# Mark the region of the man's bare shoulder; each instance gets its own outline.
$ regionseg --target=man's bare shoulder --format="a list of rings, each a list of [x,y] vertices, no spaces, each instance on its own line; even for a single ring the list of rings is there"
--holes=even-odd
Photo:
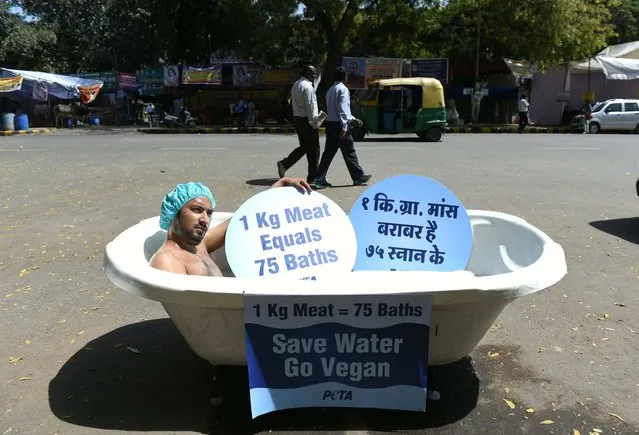
[[[169,272],[177,273],[182,274],[187,274],[186,268],[185,264],[178,259],[170,250],[162,247],[159,251],[154,254],[150,261],[150,265],[155,268]]]

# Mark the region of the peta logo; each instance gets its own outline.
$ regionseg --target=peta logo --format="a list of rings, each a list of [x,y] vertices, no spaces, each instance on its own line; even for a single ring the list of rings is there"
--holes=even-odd
[[[322,400],[353,400],[352,394],[352,390],[325,390],[323,395]]]

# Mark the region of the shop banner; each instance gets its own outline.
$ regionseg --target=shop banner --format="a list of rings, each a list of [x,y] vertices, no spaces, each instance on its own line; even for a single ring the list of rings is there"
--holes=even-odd
[[[261,73],[261,83],[265,85],[281,85],[279,86],[289,85],[293,84],[296,80],[296,75],[294,70],[290,69],[274,69],[272,70],[263,70]]]
[[[88,79],[102,81],[103,83],[102,91],[105,92],[113,91],[117,91],[119,82],[118,78],[118,74],[114,71],[105,71],[107,72],[85,73],[72,73],[68,75]]]
[[[179,66],[175,65],[171,66],[164,66],[164,87],[178,87],[180,84],[179,70]]]
[[[183,84],[197,84],[220,85],[222,82],[222,63],[205,68],[199,68],[187,66],[183,66],[182,81]]]
[[[448,82],[448,77],[449,63],[448,58],[433,58],[429,59],[415,59],[411,60],[411,77],[419,77],[434,78],[438,80],[443,84]]]
[[[77,85],[76,88],[80,94],[81,100],[84,104],[88,104],[95,100],[103,86],[101,83],[96,85]]]
[[[136,72],[136,79],[138,83],[142,85],[151,84],[164,84],[164,69],[160,67],[161,68],[145,68],[141,69]]]
[[[401,77],[401,59],[389,58],[366,58],[366,81],[367,85],[372,82],[377,80],[395,78]]]
[[[8,78],[0,78],[0,92],[11,92],[16,91],[21,89],[22,84],[23,80],[23,76],[19,75],[19,76]]]
[[[35,101],[46,102],[48,98],[48,86],[46,82],[34,80],[33,82],[32,99]]]
[[[256,86],[260,84],[260,70],[258,67],[252,66],[245,64],[237,64],[233,66],[233,85],[237,87]]]
[[[308,407],[335,407],[387,409],[426,412],[428,352],[432,304],[430,294],[409,294],[349,295],[345,288],[344,295],[265,295],[245,294],[243,299],[245,326],[246,348],[251,406],[253,418],[277,410]]]
[[[366,89],[366,59],[364,58],[344,57],[342,61],[342,65],[346,71],[347,75],[347,79],[346,86],[350,89]]]
[[[138,87],[136,78],[135,74],[127,73],[119,73],[119,88],[123,90],[137,91]]]
[[[146,68],[136,71],[136,78],[139,85],[139,91],[141,95],[161,95],[165,93],[164,88],[164,70],[161,66],[160,68]]]

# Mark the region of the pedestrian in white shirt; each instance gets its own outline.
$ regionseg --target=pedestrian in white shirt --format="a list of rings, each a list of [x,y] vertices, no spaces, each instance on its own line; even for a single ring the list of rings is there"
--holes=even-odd
[[[278,174],[282,179],[286,172],[306,154],[308,165],[307,181],[311,184],[317,180],[320,154],[318,117],[319,113],[314,86],[314,82],[317,76],[316,68],[311,65],[303,67],[301,78],[293,86],[291,92],[291,102],[293,113],[293,119],[299,142],[299,147],[295,148],[287,157],[277,162]]]
[[[338,67],[335,72],[335,81],[332,87],[326,93],[327,112],[326,125],[326,141],[319,168],[319,173],[317,181],[311,185],[315,190],[333,186],[327,181],[326,176],[331,163],[339,148],[340,149],[351,178],[355,186],[366,184],[373,175],[365,174],[358,161],[351,129],[353,123],[361,127],[362,121],[354,117],[351,112],[349,90],[346,86],[347,75],[344,67]]]
[[[522,133],[527,125],[529,124],[529,119],[528,115],[529,109],[529,103],[526,98],[526,96],[521,96],[518,105],[519,122],[518,133]]]

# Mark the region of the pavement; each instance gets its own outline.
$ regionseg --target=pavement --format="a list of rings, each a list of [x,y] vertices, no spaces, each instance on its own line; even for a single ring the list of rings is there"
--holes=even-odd
[[[200,126],[191,128],[167,128],[163,127],[139,128],[136,130],[141,133],[154,134],[238,134],[245,133],[254,134],[258,133],[275,134],[295,134],[296,132],[293,126],[273,126],[241,128],[233,127],[207,127]],[[446,133],[518,133],[517,129],[517,125],[474,125],[476,126],[454,127],[446,127]],[[533,133],[571,133],[571,129],[567,127],[539,126],[530,126],[525,129],[524,133],[528,134]],[[320,127],[320,133],[323,134],[325,129]]]
[[[0,366],[0,434],[115,434],[125,432],[135,434],[364,434],[397,432],[415,434],[577,434],[639,434],[639,315],[639,262],[639,199],[636,194],[637,150],[635,137],[614,135],[528,135],[470,134],[446,136],[441,143],[425,143],[412,136],[373,136],[356,145],[360,161],[375,181],[402,173],[420,174],[436,179],[454,191],[467,208],[502,211],[522,217],[561,244],[566,253],[569,274],[552,288],[509,303],[474,352],[455,364],[429,368],[429,387],[441,392],[441,400],[428,402],[426,413],[325,409],[283,411],[251,420],[245,369],[237,368],[225,378],[233,385],[222,408],[210,407],[212,368],[189,349],[159,304],[122,291],[110,283],[102,269],[104,246],[126,228],[159,212],[161,200],[179,182],[199,179],[213,187],[220,211],[232,211],[276,180],[276,162],[296,146],[295,138],[281,135],[145,135],[130,131],[64,131],[45,136],[12,136],[0,141]],[[321,191],[348,211],[365,187],[353,187],[340,157],[335,159],[328,178],[336,187]],[[287,175],[303,177],[306,164],[302,161]]]
[[[1,130],[0,132],[0,136],[10,136],[32,134],[38,134],[47,133],[51,132],[55,130],[54,128],[34,128],[36,129],[22,130]]]

